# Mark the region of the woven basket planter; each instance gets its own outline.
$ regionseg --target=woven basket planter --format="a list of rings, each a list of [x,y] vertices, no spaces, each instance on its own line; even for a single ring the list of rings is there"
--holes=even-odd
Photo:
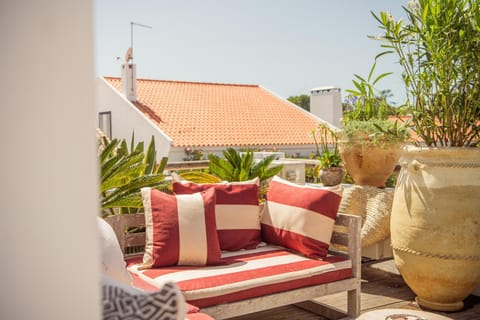
[[[361,243],[362,247],[366,247],[387,239],[390,235],[390,220],[393,197],[393,189],[381,189],[375,187],[354,185],[353,187],[344,188],[342,199],[338,212],[342,212],[362,216]]]

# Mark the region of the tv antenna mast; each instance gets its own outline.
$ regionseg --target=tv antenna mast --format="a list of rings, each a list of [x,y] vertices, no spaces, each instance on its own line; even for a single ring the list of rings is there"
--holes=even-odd
[[[131,60],[132,65],[133,63],[133,47],[134,43],[133,38],[134,40],[134,34],[133,29],[134,31],[134,26],[142,27],[145,28],[152,29],[152,26],[147,25],[134,22],[130,22],[131,42],[130,51],[128,56],[126,58],[128,64],[129,61],[127,60]]]

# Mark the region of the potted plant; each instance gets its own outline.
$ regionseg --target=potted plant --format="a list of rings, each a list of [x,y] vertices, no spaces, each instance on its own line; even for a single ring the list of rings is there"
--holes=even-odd
[[[395,261],[399,270],[406,282],[417,295],[417,301],[423,307],[444,311],[453,311],[463,308],[463,300],[480,282],[480,159],[480,148],[472,148],[479,141],[480,129],[480,5],[478,0],[420,0],[410,2],[404,9],[408,18],[407,22],[396,21],[386,11],[374,15],[382,31],[382,35],[374,38],[381,41],[386,53],[396,54],[403,69],[402,75],[407,91],[407,103],[411,107],[413,127],[420,140],[419,146],[406,148],[402,153],[401,162],[402,166],[396,186],[391,217],[391,238]]]
[[[342,130],[339,143],[340,153],[346,169],[356,184],[377,187],[384,187],[388,178],[392,173],[399,160],[401,149],[408,137],[407,125],[408,121],[401,124],[395,121],[388,120],[388,116],[395,112],[387,102],[385,96],[378,95],[375,86],[378,81],[390,73],[384,73],[372,80],[373,75],[376,65],[375,61],[366,80],[357,74],[353,82],[357,90],[347,90],[350,94],[344,113]]]
[[[324,186],[332,186],[340,184],[342,182],[344,175],[344,169],[338,146],[338,133],[326,124],[320,124],[317,128],[312,130],[312,137],[313,137],[316,149],[316,153],[311,157],[317,159],[321,162],[315,169],[316,174]]]

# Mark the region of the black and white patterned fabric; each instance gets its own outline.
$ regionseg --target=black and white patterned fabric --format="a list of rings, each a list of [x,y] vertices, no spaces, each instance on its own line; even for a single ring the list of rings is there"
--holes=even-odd
[[[104,277],[102,280],[102,295],[103,319],[108,320],[181,320],[185,319],[186,308],[184,299],[182,294],[174,282],[165,282],[160,290],[153,292],[144,292],[131,287],[126,286],[109,278]]]

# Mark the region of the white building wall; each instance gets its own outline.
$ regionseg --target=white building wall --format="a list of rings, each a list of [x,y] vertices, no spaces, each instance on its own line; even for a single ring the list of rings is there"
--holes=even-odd
[[[96,115],[94,101],[93,20],[92,1],[60,0],[41,1],[33,0],[15,1],[2,1],[0,5],[0,37],[2,41],[2,57],[0,61],[0,145],[2,149],[0,171],[0,237],[2,261],[0,267],[1,298],[0,303],[0,319],[28,319],[42,320],[63,319],[101,319],[100,262],[97,232],[98,198],[98,179],[95,135]]]
[[[97,95],[96,99],[97,113],[111,111],[112,131],[112,138],[126,139],[128,144],[131,140],[132,132],[134,132],[136,142],[144,141],[147,146],[153,134],[155,140],[155,144],[157,151],[157,160],[165,156],[169,156],[172,140],[121,94],[114,88],[102,77],[97,77],[96,81]]]

